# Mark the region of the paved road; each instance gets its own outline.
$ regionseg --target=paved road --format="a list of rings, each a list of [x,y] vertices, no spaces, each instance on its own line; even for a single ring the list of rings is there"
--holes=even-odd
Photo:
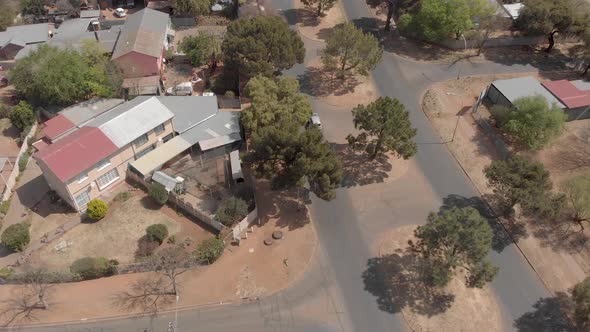
[[[384,231],[402,225],[424,223],[427,214],[454,198],[455,203],[476,197],[476,191],[439,139],[418,106],[418,97],[430,83],[455,77],[460,69],[462,75],[471,75],[536,70],[532,66],[485,63],[476,64],[464,63],[455,66],[417,63],[403,59],[386,52],[384,60],[374,72],[374,78],[381,94],[400,99],[410,111],[413,124],[418,128],[419,151],[408,173],[394,182],[372,185],[371,194],[362,186],[339,189],[335,201],[328,202],[312,198],[312,212],[321,245],[317,256],[308,274],[294,286],[278,294],[254,303],[196,309],[179,312],[180,331],[266,331],[407,331],[398,309],[388,306],[383,277],[378,269],[371,285],[362,279],[369,259],[375,256],[375,245]],[[500,267],[500,272],[492,286],[502,307],[505,330],[511,330],[514,319],[532,310],[532,306],[539,298],[548,296],[539,280],[513,245],[508,245],[499,252],[492,253],[491,260]],[[98,322],[72,326],[31,329],[31,331],[165,331],[173,316],[169,314],[156,317]],[[339,142],[352,128],[350,112],[312,99],[314,110],[323,117],[325,135],[330,141]],[[366,6],[362,0],[342,0],[345,10],[350,20],[370,17]],[[316,56],[322,44],[305,39],[308,60]],[[285,10],[292,8],[290,0],[274,0],[275,7]],[[306,67],[300,64],[286,74],[295,76],[302,75]]]

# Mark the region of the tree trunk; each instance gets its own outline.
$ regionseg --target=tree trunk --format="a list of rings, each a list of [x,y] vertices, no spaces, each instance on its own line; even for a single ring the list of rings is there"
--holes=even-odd
[[[317,13],[316,13],[318,17],[320,17],[322,13],[322,0],[318,0],[318,2]]]
[[[590,61],[589,61],[585,68],[585,69],[582,74],[582,76],[588,75],[587,74],[590,69]]]
[[[375,143],[374,149],[370,157],[371,160],[374,160],[377,156],[378,155],[382,144],[382,140],[380,139],[378,139],[376,145]]]
[[[394,9],[393,0],[389,0],[388,3],[388,7],[386,23],[384,30],[386,31],[390,31],[391,29],[391,21],[394,13]]]
[[[547,48],[546,47],[545,52],[551,52],[551,51],[553,48],[555,43],[554,36],[554,35],[560,31],[556,30],[549,33],[548,38],[549,44]]]

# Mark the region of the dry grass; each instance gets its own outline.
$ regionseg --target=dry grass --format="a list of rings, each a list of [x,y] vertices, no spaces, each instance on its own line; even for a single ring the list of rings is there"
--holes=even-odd
[[[170,236],[180,231],[180,226],[169,217],[157,210],[145,196],[134,196],[124,203],[112,205],[108,215],[102,220],[90,223],[83,223],[75,227],[60,238],[51,243],[39,252],[39,260],[51,268],[56,270],[65,269],[76,259],[87,256],[100,256],[115,259],[122,263],[128,263],[133,261],[138,241],[145,233],[145,229],[150,225],[160,223],[167,225]],[[61,250],[57,250],[60,246],[65,247]]]

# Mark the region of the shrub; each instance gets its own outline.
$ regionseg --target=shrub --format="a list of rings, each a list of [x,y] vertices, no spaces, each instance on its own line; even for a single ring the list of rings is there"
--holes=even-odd
[[[164,186],[158,183],[154,182],[154,183],[150,184],[148,189],[149,193],[149,196],[153,198],[155,202],[159,204],[159,205],[163,205],[167,202],[168,198],[168,193]]]
[[[28,226],[22,223],[17,223],[19,224],[14,224],[5,229],[1,236],[1,242],[10,249],[14,251],[22,251],[30,241],[30,236]]]
[[[106,202],[102,200],[98,199],[93,199],[88,202],[87,209],[87,213],[90,218],[94,220],[99,220],[103,218],[106,214],[108,210],[108,206]]]
[[[143,236],[138,242],[138,247],[135,254],[136,257],[139,258],[150,256],[151,256],[160,245],[161,244],[156,241],[152,241],[147,238],[147,236]]]
[[[121,192],[117,194],[114,198],[114,201],[120,202],[124,202],[128,200],[131,197],[131,193],[126,191],[125,192]]]
[[[206,262],[210,264],[216,261],[223,253],[225,245],[222,239],[216,238],[211,238],[203,241],[199,245],[196,251],[196,256],[201,260]]]
[[[172,235],[168,238],[167,243],[170,244],[174,244],[176,243],[176,239],[175,235]]]
[[[224,97],[229,98],[235,98],[235,95],[234,91],[230,90],[227,90],[224,95]]]
[[[115,260],[109,260],[103,257],[83,257],[73,262],[70,267],[70,272],[76,277],[85,280],[94,279],[108,276],[113,275],[115,271],[115,267],[119,263]]]
[[[245,217],[248,213],[248,206],[246,202],[242,199],[237,197],[229,197],[222,202],[216,212],[215,219],[224,225],[229,227],[237,221]]]
[[[164,239],[168,236],[168,231],[166,225],[162,224],[155,224],[147,227],[146,232],[146,236],[149,241],[156,241],[160,244],[163,243]]]
[[[30,127],[35,123],[36,119],[31,105],[25,101],[20,101],[13,109],[11,113],[9,114],[9,118],[12,124],[20,130],[23,131],[28,127]]]
[[[19,170],[21,172],[22,172],[26,169],[30,155],[26,152],[24,152],[18,162]]]
[[[9,199],[1,202],[0,205],[0,213],[6,215],[10,206],[11,201],[10,197]]]
[[[29,133],[31,129],[31,126],[26,126],[19,134],[19,136],[17,140],[17,143],[20,145],[24,144],[27,140],[27,136]],[[26,152],[30,154],[30,151],[28,151]],[[29,149],[31,148],[30,146]]]
[[[2,103],[0,103],[0,118],[8,118],[11,110],[9,107]]]

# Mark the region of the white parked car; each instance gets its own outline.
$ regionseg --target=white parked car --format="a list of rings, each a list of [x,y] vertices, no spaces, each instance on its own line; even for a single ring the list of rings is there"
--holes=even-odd
[[[166,90],[166,94],[168,95],[179,96],[191,96],[193,92],[193,86],[191,82],[183,82],[174,87],[171,87]]]
[[[127,15],[126,11],[122,8],[117,8],[116,10],[115,8],[114,15],[121,18],[123,17],[126,17]]]
[[[322,128],[322,126],[320,118],[318,113],[313,113],[311,117],[306,125],[306,128],[310,128],[311,126],[315,126],[320,129]]]

